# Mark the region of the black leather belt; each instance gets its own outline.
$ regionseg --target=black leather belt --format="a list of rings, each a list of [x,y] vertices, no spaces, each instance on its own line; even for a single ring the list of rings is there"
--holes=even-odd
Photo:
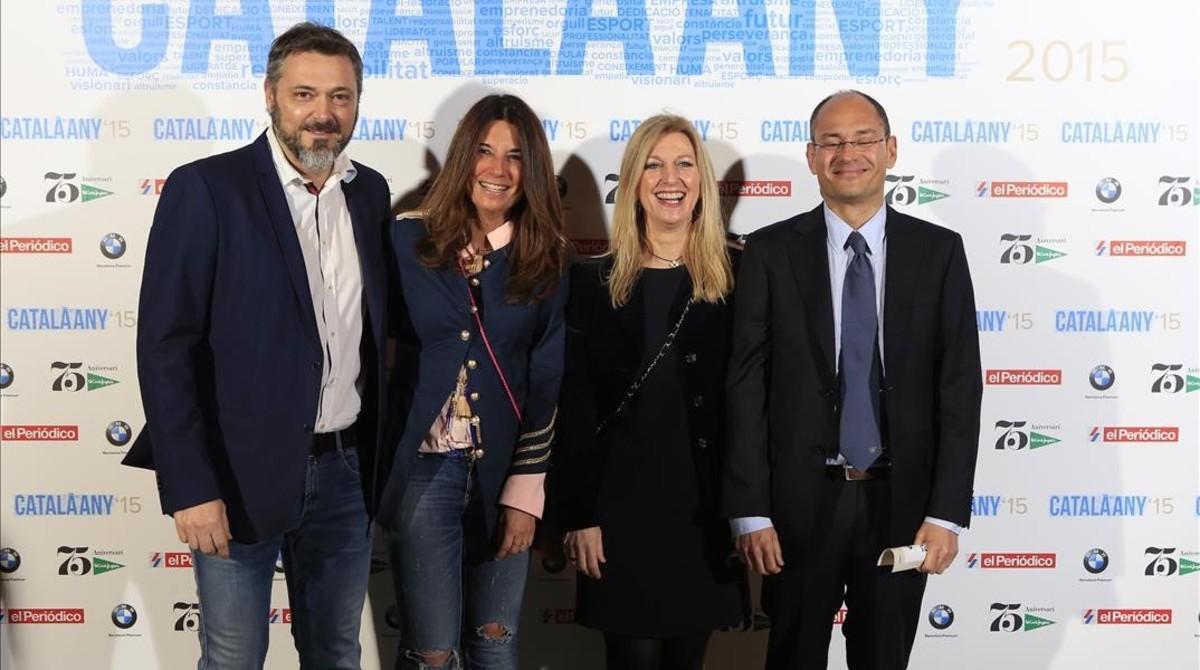
[[[337,431],[325,433],[314,433],[312,445],[310,452],[315,458],[326,453],[337,451],[340,445],[343,450],[357,447],[356,425],[352,425],[348,427]]]
[[[887,479],[890,477],[891,467],[887,465],[878,465],[870,467],[867,471],[841,465],[825,465],[825,474],[827,478],[832,479],[851,481],[865,481],[877,479]]]

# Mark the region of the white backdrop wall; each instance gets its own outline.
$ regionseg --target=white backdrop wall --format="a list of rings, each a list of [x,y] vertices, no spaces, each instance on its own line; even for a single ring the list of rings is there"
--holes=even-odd
[[[249,143],[266,125],[261,79],[271,38],[305,17],[334,24],[362,49],[368,74],[352,156],[384,172],[396,199],[408,202],[440,162],[458,118],[478,96],[496,89],[518,93],[542,115],[565,191],[569,230],[592,249],[604,238],[620,153],[639,118],[667,109],[694,118],[714,158],[735,232],[744,233],[813,206],[820,196],[803,160],[811,107],[827,93],[850,86],[870,92],[888,107],[900,157],[887,186],[890,204],[963,233],[973,273],[986,381],[973,523],[951,572],[930,580],[912,668],[1196,668],[1200,660],[1199,266],[1200,169],[1195,2],[1190,1],[860,0],[322,0],[275,2],[260,0],[49,0],[0,6],[0,282],[0,415],[0,666],[17,670],[73,667],[180,668],[195,662],[198,613],[191,574],[169,519],[160,515],[152,476],[117,466],[143,422],[135,369],[136,302],[146,238],[161,181],[175,165]],[[523,625],[522,668],[599,668],[599,637],[572,624],[572,575],[548,559],[531,576]],[[366,668],[389,667],[396,652],[395,613],[385,568],[375,574],[363,632]],[[748,668],[761,663],[767,621],[759,614],[750,630],[721,633],[713,643],[710,668]],[[273,598],[270,668],[295,667],[282,576]],[[836,633],[833,668],[844,663]]]

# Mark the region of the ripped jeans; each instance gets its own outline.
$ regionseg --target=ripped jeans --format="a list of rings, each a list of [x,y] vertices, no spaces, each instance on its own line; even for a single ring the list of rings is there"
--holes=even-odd
[[[400,617],[400,647],[396,666],[398,670],[466,669],[473,670],[515,670],[517,666],[517,631],[529,557],[528,551],[501,561],[491,560],[496,550],[482,532],[482,513],[468,458],[460,455],[419,454],[412,468],[400,510],[387,536]],[[483,629],[491,623],[501,627],[489,632]],[[444,656],[442,663],[428,662]]]

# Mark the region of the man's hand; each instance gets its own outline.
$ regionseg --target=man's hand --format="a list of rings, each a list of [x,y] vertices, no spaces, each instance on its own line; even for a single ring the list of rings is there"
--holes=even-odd
[[[498,525],[498,535],[496,560],[501,560],[518,554],[529,549],[533,539],[537,519],[532,515],[512,507],[502,507]]]
[[[600,564],[607,562],[603,550],[602,533],[599,525],[567,532],[564,537],[564,547],[566,556],[579,572],[594,579],[601,579]]]
[[[953,531],[925,521],[920,527],[915,537],[913,544],[920,546],[924,545],[927,553],[925,559],[917,569],[923,573],[941,574],[950,567],[958,552],[958,537]]]
[[[781,549],[776,531],[772,526],[760,530],[747,533],[739,536],[736,541],[736,549],[741,560],[755,572],[762,576],[778,574],[782,569],[784,563]]]
[[[232,538],[230,531],[224,503],[220,498],[176,511],[173,515],[179,541],[186,543],[194,551],[199,551],[208,555],[217,554],[222,558],[229,558],[229,542]]]

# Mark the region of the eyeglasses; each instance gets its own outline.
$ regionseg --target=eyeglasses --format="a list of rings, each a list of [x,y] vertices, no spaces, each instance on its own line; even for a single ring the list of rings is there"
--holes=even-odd
[[[818,149],[835,153],[839,152],[843,149],[848,149],[853,152],[858,153],[863,153],[870,149],[873,145],[886,141],[891,135],[886,135],[880,138],[871,140],[847,140],[839,142],[821,143],[811,143]]]

